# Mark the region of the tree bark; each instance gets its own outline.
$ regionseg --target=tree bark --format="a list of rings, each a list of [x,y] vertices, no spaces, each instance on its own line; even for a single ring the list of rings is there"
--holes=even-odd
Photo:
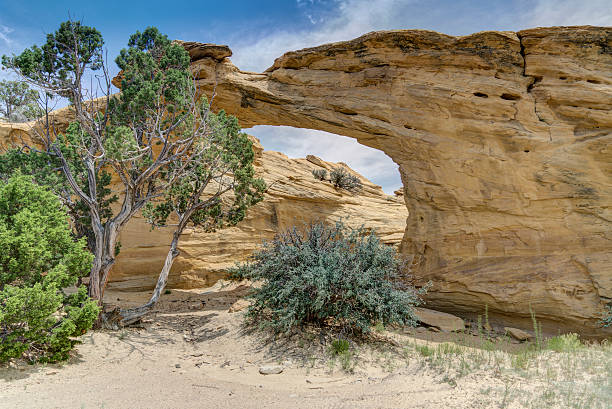
[[[150,299],[147,303],[139,307],[130,309],[122,309],[120,312],[121,320],[120,325],[127,326],[135,323],[138,321],[152,309],[158,301],[167,284],[169,273],[175,259],[180,253],[177,248],[180,235],[180,232],[176,231],[173,237],[170,248],[167,254],[164,265],[160,273],[156,286]]]

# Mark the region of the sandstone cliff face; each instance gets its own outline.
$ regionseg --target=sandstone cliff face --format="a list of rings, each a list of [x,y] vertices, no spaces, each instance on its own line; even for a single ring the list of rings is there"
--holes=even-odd
[[[279,152],[265,151],[257,139],[253,138],[255,154],[255,167],[257,175],[266,181],[268,188],[263,201],[249,209],[247,218],[236,226],[213,233],[205,233],[197,229],[187,229],[181,238],[179,247],[180,255],[175,261],[169,279],[169,288],[194,288],[210,286],[220,278],[225,277],[227,269],[237,262],[245,261],[266,240],[272,239],[277,231],[313,221],[333,222],[342,219],[347,226],[358,227],[363,226],[373,229],[385,244],[399,246],[403,238],[408,212],[401,197],[387,195],[377,186],[342,163],[330,163],[311,155],[303,159],[292,159]],[[152,229],[138,213],[124,228],[120,236],[121,251],[111,273],[109,287],[131,291],[140,291],[152,289],[166,257],[172,233],[169,229]],[[361,179],[364,188],[356,195],[343,190],[334,188],[330,182],[316,180],[311,173],[316,169],[330,170],[341,166]],[[31,144],[34,123],[8,123],[0,121],[0,147],[4,148],[25,143]],[[57,129],[65,129],[74,116],[68,108],[53,111],[52,118]]]
[[[392,245],[399,245],[402,239],[408,213],[401,197],[386,195],[379,186],[373,184],[361,177],[365,189],[355,195],[336,189],[328,182],[319,181],[312,176],[312,170],[346,165],[326,162],[312,155],[305,159],[292,159],[279,152],[264,151],[258,143],[256,147],[256,170],[259,176],[263,177],[269,187],[264,200],[249,210],[247,218],[236,226],[213,233],[204,233],[194,229],[188,230],[181,238],[179,249],[181,254],[175,261],[169,279],[169,286],[176,288],[192,288],[210,286],[217,280],[225,276],[226,270],[238,261],[243,261],[261,246],[262,241],[272,239],[276,231],[315,220],[334,221],[342,218],[347,225],[358,227],[362,225],[375,230],[383,242]],[[172,232],[161,229],[150,231],[149,225],[140,217],[134,217],[121,234],[122,249],[111,275],[111,286],[128,290],[139,290],[153,288],[166,255]]]
[[[244,128],[259,124],[280,125],[317,129],[356,138],[360,143],[382,150],[399,165],[404,187],[404,201],[410,213],[401,249],[404,254],[413,258],[414,271],[423,281],[432,280],[434,285],[427,298],[429,307],[466,315],[482,313],[486,303],[492,316],[517,325],[527,325],[530,305],[550,331],[572,329],[587,334],[602,333],[596,321],[606,303],[612,301],[612,149],[612,28],[591,27],[556,27],[513,32],[483,32],[463,37],[453,37],[429,31],[409,30],[370,33],[354,40],[286,53],[263,73],[242,72],[226,57],[232,52],[204,52],[204,44],[191,56],[199,84],[210,92],[217,83],[214,105],[236,115]]]

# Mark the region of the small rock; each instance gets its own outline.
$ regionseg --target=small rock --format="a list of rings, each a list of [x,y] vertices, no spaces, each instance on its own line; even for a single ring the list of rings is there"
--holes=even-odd
[[[509,327],[504,327],[504,331],[512,337],[517,340],[522,341],[526,341],[532,339],[533,337],[532,335],[520,329]]]
[[[421,326],[420,326],[416,328],[416,332],[421,333],[426,331],[426,328]]]
[[[282,373],[284,368],[280,365],[266,365],[268,366],[263,366],[259,367],[259,373],[263,375],[278,374]]]
[[[175,368],[181,368],[181,365],[177,363],[176,365],[175,363]]]
[[[465,324],[462,319],[451,314],[436,311],[424,308],[416,308],[415,314],[418,320],[427,326],[434,327],[444,332],[461,331],[465,330]]]
[[[245,309],[250,306],[250,301],[249,301],[245,299],[239,299],[230,306],[228,311],[229,313],[233,313],[241,311]]]

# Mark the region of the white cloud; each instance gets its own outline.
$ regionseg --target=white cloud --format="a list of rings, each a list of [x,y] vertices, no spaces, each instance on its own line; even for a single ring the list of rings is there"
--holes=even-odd
[[[331,162],[345,162],[354,170],[365,176],[373,182],[382,186],[384,191],[390,194],[402,186],[400,179],[398,167],[392,160],[381,151],[361,145],[354,139],[321,131],[278,126],[256,126],[245,131],[259,138],[265,149],[279,151],[293,158],[304,158],[309,153]]]
[[[335,7],[325,8],[328,13],[324,14],[318,11],[319,2],[305,1],[298,1],[298,4],[313,25],[308,29],[296,31],[279,30],[253,41],[236,41],[236,45],[231,46],[234,52],[233,62],[240,68],[246,70],[261,71],[270,66],[274,60],[285,52],[332,42],[352,39],[373,30],[404,27],[401,17],[410,4],[418,2],[415,0],[336,0],[330,3]]]
[[[9,27],[4,25],[0,25],[0,40],[2,40],[8,45],[12,44],[12,40],[9,38],[9,34],[10,34],[14,31],[13,29]]]
[[[528,27],[545,26],[562,26],[579,25],[612,26],[612,1],[608,0],[585,0],[581,1],[571,0],[539,0],[535,4],[525,15]]]

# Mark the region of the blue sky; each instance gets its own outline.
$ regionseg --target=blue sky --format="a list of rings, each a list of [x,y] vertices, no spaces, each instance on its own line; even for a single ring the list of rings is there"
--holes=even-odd
[[[453,35],[463,35],[484,30],[517,30],[538,26],[569,25],[588,25],[612,26],[612,0],[327,0],[289,0],[161,1],[108,1],[100,2],[59,0],[31,1],[0,0],[0,54],[16,53],[31,45],[43,43],[45,33],[54,31],[69,15],[99,29],[105,38],[110,59],[114,58],[133,32],[154,24],[171,38],[230,45],[234,53],[232,60],[242,70],[262,71],[284,52],[334,41],[347,40],[373,30],[418,28],[433,30]],[[261,139],[265,148],[281,151],[293,157],[302,157],[310,153],[332,161],[344,161],[391,193],[401,185],[396,165],[382,153],[360,145],[347,138],[320,132],[282,127],[260,127],[248,131]],[[8,73],[0,73],[0,77],[6,77]]]

